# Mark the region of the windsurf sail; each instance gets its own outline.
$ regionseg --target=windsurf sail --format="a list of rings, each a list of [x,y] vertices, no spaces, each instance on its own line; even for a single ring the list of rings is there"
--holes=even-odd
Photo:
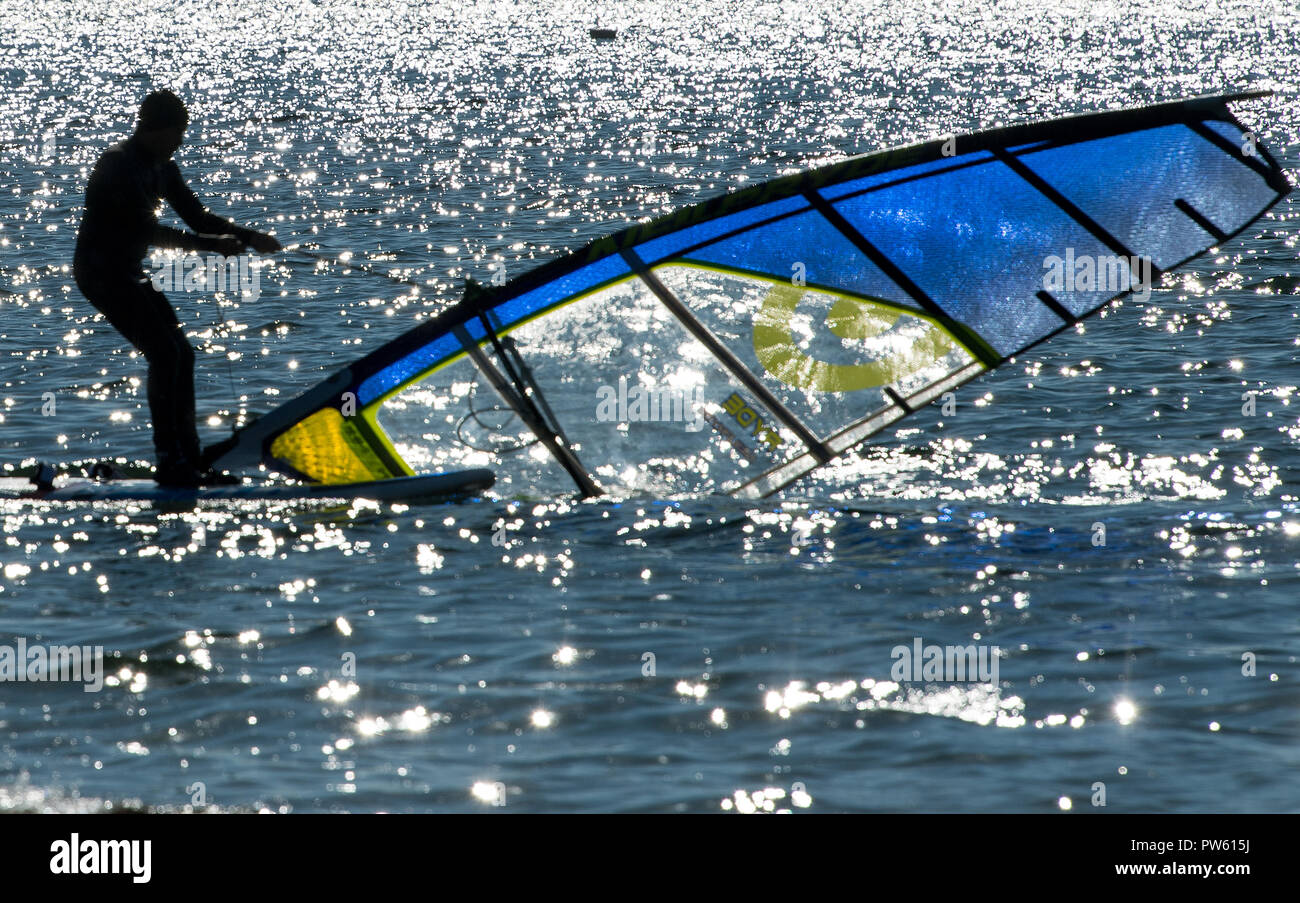
[[[720,491],[759,497],[779,490],[931,401],[1246,229],[1291,190],[1282,169],[1228,108],[1228,103],[1264,95],[1238,93],[1012,126],[859,156],[719,197],[617,233],[495,287],[471,287],[463,301],[372,352],[232,437],[216,464],[228,468],[261,463],[326,484],[368,481],[429,471],[491,466],[514,492],[544,492],[571,481],[586,495],[614,486],[661,493]]]

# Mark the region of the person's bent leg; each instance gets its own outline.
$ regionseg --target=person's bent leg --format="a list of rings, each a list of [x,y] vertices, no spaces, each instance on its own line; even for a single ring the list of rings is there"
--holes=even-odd
[[[201,476],[200,447],[196,426],[194,383],[194,352],[164,295],[149,286],[143,286],[138,298],[141,311],[148,311],[138,346],[149,362],[148,395],[155,433],[155,444],[159,457],[159,481],[189,485],[196,484]]]
[[[90,278],[78,273],[78,283],[86,297],[133,346],[144,355],[148,363],[147,393],[154,430],[158,482],[176,485],[196,485],[200,478],[200,447],[196,428],[193,378],[194,354],[166,297],[143,277]]]
[[[144,353],[148,362],[148,397],[154,424],[155,447],[158,455],[158,482],[188,485],[197,484],[200,469],[199,458],[200,454],[195,422],[193,386],[194,353],[179,327],[160,326],[150,329]]]

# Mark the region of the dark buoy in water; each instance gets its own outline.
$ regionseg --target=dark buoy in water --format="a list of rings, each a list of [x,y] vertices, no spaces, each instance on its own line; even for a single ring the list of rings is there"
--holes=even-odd
[[[102,460],[92,465],[87,472],[90,479],[97,482],[106,482],[117,478],[119,475],[111,462]]]
[[[609,28],[589,28],[590,37],[597,40],[611,40],[617,37],[617,30]]]

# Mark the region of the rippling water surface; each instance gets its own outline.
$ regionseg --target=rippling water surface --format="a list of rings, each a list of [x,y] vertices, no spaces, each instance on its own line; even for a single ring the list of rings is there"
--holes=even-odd
[[[1297,203],[1293,195],[1245,235],[1168,279],[1145,304],[1129,301],[961,390],[955,411],[923,410],[856,456],[760,505],[715,497],[570,500],[502,495],[455,505],[181,511],[6,502],[0,566],[0,641],[103,646],[112,674],[99,694],[72,684],[0,683],[0,809],[76,811],[126,808],[301,811],[550,810],[691,811],[1091,811],[1102,783],[1108,811],[1299,810],[1300,565]],[[142,364],[77,294],[69,269],[86,175],[98,152],[125,133],[142,94],[169,85],[190,101],[194,123],[179,163],[214,210],[421,284],[419,292],[353,269],[281,255],[261,265],[261,297],[171,295],[196,349],[203,439],[211,441],[454,300],[463,276],[515,275],[565,249],[692,201],[851,153],[1004,123],[1249,87],[1279,92],[1237,108],[1291,171],[1300,164],[1299,13],[1288,3],[647,3],[41,2],[0,2],[0,442],[5,462],[150,456]],[[924,643],[998,645],[1001,685],[891,681],[892,648]],[[613,42],[589,37],[595,25],[620,29]]]

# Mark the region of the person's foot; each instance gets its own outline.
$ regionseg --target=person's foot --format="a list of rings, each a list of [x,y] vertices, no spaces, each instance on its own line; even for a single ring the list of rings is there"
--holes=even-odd
[[[155,481],[161,486],[175,488],[195,488],[201,485],[203,474],[190,462],[186,458],[161,458],[154,474]]]
[[[199,474],[200,485],[205,486],[230,486],[242,484],[242,480],[238,477],[225,472],[209,469]]]

